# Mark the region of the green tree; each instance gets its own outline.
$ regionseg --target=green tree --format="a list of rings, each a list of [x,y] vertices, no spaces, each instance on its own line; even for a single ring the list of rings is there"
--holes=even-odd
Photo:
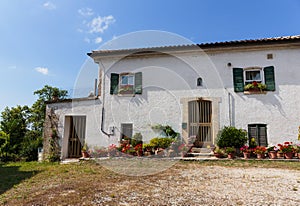
[[[10,139],[9,135],[2,131],[0,131],[0,161],[2,160],[6,160],[8,156],[10,144]]]
[[[45,117],[46,106],[46,102],[51,101],[53,97],[57,97],[59,99],[64,99],[68,96],[68,92],[65,90],[60,90],[59,88],[48,86],[50,85],[45,85],[42,89],[38,90],[36,90],[33,94],[38,96],[38,98],[32,106],[31,109],[31,115],[30,120],[32,129],[35,130],[39,131],[40,135],[42,135],[42,133]]]
[[[27,120],[30,112],[28,106],[19,106],[15,107],[9,108],[7,106],[1,114],[1,118],[0,127],[1,131],[8,135],[9,135],[9,141],[4,144],[6,144],[5,149],[6,147],[6,157],[8,154],[12,157],[16,156],[19,157],[19,155],[21,148],[21,142],[22,142],[25,135],[28,130],[28,124]],[[3,146],[2,144],[1,147]]]

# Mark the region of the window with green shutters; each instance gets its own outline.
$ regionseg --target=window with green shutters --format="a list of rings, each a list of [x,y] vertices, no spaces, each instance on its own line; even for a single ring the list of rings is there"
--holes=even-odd
[[[261,83],[266,85],[266,91],[275,91],[275,76],[274,67],[272,66],[267,66],[269,67],[259,68],[255,67],[251,68],[233,68],[233,81],[234,91],[237,92],[244,92],[244,86],[248,84],[250,84],[254,82]]]
[[[268,146],[267,139],[267,125],[265,124],[249,124],[248,126],[248,130],[249,144],[252,138],[254,138],[258,146]]]
[[[111,73],[110,92],[110,94],[127,95],[142,94],[142,73],[140,72],[136,72],[138,73],[123,73],[119,74],[115,73]]]

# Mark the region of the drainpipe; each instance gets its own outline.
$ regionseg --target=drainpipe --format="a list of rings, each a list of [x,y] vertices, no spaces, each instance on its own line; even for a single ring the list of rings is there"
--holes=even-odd
[[[105,131],[104,130],[104,123],[105,107],[104,105],[105,101],[105,75],[100,74],[102,72],[99,66],[99,77],[100,76],[101,76],[103,84],[101,85],[103,85],[102,90],[103,91],[102,94],[103,95],[102,100],[102,111],[101,126],[101,132],[110,138],[111,135],[113,135]],[[99,65],[101,64],[102,68],[103,68],[103,72],[105,72],[105,68],[102,62],[101,61],[100,59],[99,61]]]
[[[227,89],[227,88],[224,89],[227,91],[228,95],[228,108],[229,122],[230,126],[232,126],[232,111],[231,98],[232,100],[231,94]]]

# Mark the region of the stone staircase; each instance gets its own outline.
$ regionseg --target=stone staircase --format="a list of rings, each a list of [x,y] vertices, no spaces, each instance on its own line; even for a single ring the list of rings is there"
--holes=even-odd
[[[192,147],[190,151],[187,154],[188,157],[203,158],[209,158],[214,157],[214,155],[210,148],[200,148]]]

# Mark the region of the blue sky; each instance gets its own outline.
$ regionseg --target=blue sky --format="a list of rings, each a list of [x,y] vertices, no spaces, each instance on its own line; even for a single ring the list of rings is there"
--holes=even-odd
[[[0,74],[1,78],[0,89],[0,112],[5,106],[30,105],[37,99],[32,93],[46,84],[69,90],[73,88],[79,71],[84,63],[88,58],[86,53],[97,49],[104,43],[127,33],[144,30],[157,30],[171,32],[182,36],[196,43],[262,38],[269,37],[296,35],[300,34],[300,0],[184,0],[68,0],[0,0]]]

